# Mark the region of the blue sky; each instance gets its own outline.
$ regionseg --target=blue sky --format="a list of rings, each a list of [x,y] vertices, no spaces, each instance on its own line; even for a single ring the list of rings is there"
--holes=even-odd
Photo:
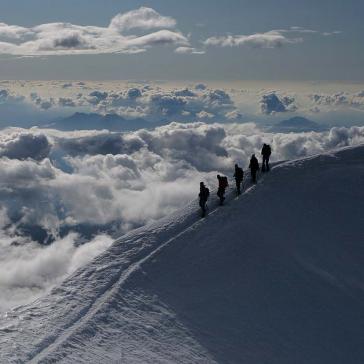
[[[62,49],[63,55],[45,54],[24,53],[20,54],[8,54],[0,49],[0,79],[141,79],[198,80],[342,80],[364,81],[364,46],[362,41],[364,2],[357,0],[322,0],[318,1],[260,0],[251,1],[233,0],[224,1],[208,0],[183,1],[167,0],[142,1],[94,0],[63,1],[45,0],[2,0],[0,22],[29,28],[44,24],[58,22],[70,23],[74,25],[108,27],[110,20],[120,13],[125,13],[143,6],[151,8],[164,17],[172,18],[178,23],[172,27],[168,26],[168,31],[181,34],[189,41],[188,48],[204,52],[204,54],[188,54],[174,52],[180,45],[173,40],[162,46],[146,45],[145,52],[135,54],[115,53],[69,55]],[[229,34],[233,37],[263,34],[275,30],[285,30],[280,35],[284,37],[282,46],[257,47],[248,43],[231,46],[206,45],[202,43],[212,37],[225,37]],[[156,28],[126,32],[128,36],[150,34],[160,29]],[[302,27],[302,30],[315,32],[288,32],[293,27]],[[336,34],[323,35],[334,31],[342,31]]]

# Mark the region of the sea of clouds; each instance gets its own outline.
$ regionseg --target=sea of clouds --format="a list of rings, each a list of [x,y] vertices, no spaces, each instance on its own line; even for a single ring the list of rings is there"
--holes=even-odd
[[[259,154],[263,142],[270,143],[273,150],[272,161],[302,157],[340,147],[364,143],[364,127],[336,127],[324,132],[290,133],[274,133],[265,131],[253,123],[206,123],[202,122],[180,123],[174,122],[150,130],[142,129],[133,132],[87,131],[74,131],[66,132],[41,128],[8,128],[0,131],[0,196],[2,203],[0,214],[1,253],[0,260],[0,308],[4,309],[14,305],[24,303],[44,293],[76,269],[89,261],[109,246],[114,238],[132,229],[146,224],[169,214],[197,197],[200,180],[204,180],[210,188],[216,187],[216,173],[226,173],[231,179],[233,172],[233,165],[237,162],[245,168],[252,153]]]
[[[169,124],[171,121],[190,122],[200,121],[208,123],[217,122],[223,123],[255,121],[267,125],[298,115],[321,122],[326,126],[349,125],[364,125],[364,91],[361,85],[343,87],[343,91],[333,91],[337,89],[327,85],[321,89],[317,86],[302,90],[293,85],[286,88],[259,88],[258,83],[255,88],[223,87],[210,87],[204,83],[187,85],[179,87],[161,83],[128,83],[121,86],[117,83],[94,83],[78,81],[70,82],[17,82],[1,81],[0,86],[0,127],[15,126],[29,127],[36,125],[62,129],[61,120],[79,112],[91,122],[90,113],[118,118],[126,121],[124,127],[120,122],[120,130],[134,130],[140,127],[152,128],[159,125]],[[130,120],[139,122],[138,127],[130,127]],[[71,128],[77,129],[81,126],[71,124]],[[69,126],[63,130],[71,130]]]

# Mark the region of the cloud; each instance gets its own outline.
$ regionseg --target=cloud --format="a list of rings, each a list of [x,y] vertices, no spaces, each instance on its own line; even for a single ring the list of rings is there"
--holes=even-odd
[[[5,89],[1,89],[0,92],[0,104],[11,103],[16,103],[24,101],[24,96],[18,95],[12,95],[9,91]]]
[[[263,95],[260,101],[261,111],[264,114],[268,115],[272,114],[285,112],[290,111],[295,111],[296,107],[294,104],[295,100],[293,97],[287,96],[279,96],[274,92],[272,92],[267,94]]]
[[[307,29],[303,27],[299,26],[292,26],[287,30],[281,30],[281,32],[293,32],[307,34],[315,34],[319,32],[317,30]]]
[[[32,93],[28,93],[29,88],[0,89],[0,96],[1,126],[17,125],[22,126],[34,126],[36,120],[38,126],[45,125],[55,125],[61,120],[69,118],[71,113],[75,115],[84,115],[83,123],[77,124],[77,117],[74,118],[74,124],[68,123],[67,130],[71,127],[84,129],[87,124],[87,114],[89,114],[90,122],[95,125],[96,114],[100,114],[99,120],[106,119],[110,122],[104,124],[106,128],[119,122],[136,120],[145,127],[161,125],[174,121],[182,121],[187,122],[200,120],[204,116],[211,115],[210,121],[220,121],[231,120],[232,114],[227,114],[234,111],[238,114],[233,100],[228,92],[222,89],[210,89],[201,84],[196,88],[162,88],[158,86],[143,85],[127,87],[115,90],[109,87],[104,88],[102,84],[93,89],[89,86],[81,92],[78,85],[73,86],[62,83],[58,83],[49,88],[41,84],[36,86],[32,85]],[[135,129],[130,121],[121,127]],[[115,117],[114,124],[110,120]],[[24,95],[17,94],[22,91]],[[101,123],[98,128],[102,128]]]
[[[160,94],[153,94],[150,99],[150,106],[154,112],[160,113],[169,116],[180,114],[185,108],[187,102],[184,98],[176,95]]]
[[[225,105],[231,105],[234,103],[231,99],[229,94],[223,90],[217,89],[210,91],[205,95],[204,94],[205,99],[206,99],[214,105],[218,106]]]
[[[130,11],[126,13],[117,15],[112,19],[109,27],[117,30],[121,32],[125,30],[136,29],[144,29],[167,28],[175,28],[177,21],[171,17],[162,16],[157,12],[153,9],[145,7],[138,8],[140,9]]]
[[[17,40],[27,35],[29,31],[29,29],[28,28],[12,25],[12,26],[5,23],[0,23],[0,38],[10,39]]]
[[[293,26],[287,29],[279,29],[266,32],[247,35],[232,35],[230,34],[222,36],[216,36],[207,38],[203,43],[205,46],[235,47],[248,46],[254,48],[278,48],[287,45],[300,43],[305,40],[301,37],[292,37],[293,34],[310,35],[317,34],[321,34],[325,36],[337,34],[341,33],[337,31],[320,33],[319,31],[297,26]]]
[[[198,119],[199,120],[203,120],[210,119],[214,118],[214,115],[205,111],[202,111],[196,114],[196,115]]]
[[[322,35],[325,36],[329,36],[338,35],[343,33],[342,31],[334,30],[336,31],[327,32],[323,32]]]
[[[321,93],[311,94],[310,98],[314,103],[315,105],[324,106],[343,107],[347,106],[360,109],[364,108],[364,91],[355,93],[341,92],[337,92],[333,94],[325,94]]]
[[[53,43],[49,49],[57,48],[60,49],[85,49],[92,48],[92,46],[84,39],[83,39],[81,35],[77,33],[70,33],[58,38],[54,39]],[[48,49],[46,46],[44,49]]]
[[[109,93],[96,90],[97,91],[93,91],[87,96],[89,96],[87,100],[89,103],[94,105],[98,104],[103,100],[105,100],[108,96],[108,94]]]
[[[72,98],[66,98],[62,97],[58,99],[58,105],[62,107],[76,107],[76,104]]]
[[[115,16],[108,27],[86,26],[60,22],[43,24],[29,28],[22,27],[0,23],[0,54],[20,56],[46,56],[53,55],[86,54],[129,53],[144,52],[147,48],[158,45],[168,45],[189,47],[189,40],[181,32],[168,30],[175,27],[176,22],[173,18],[163,16],[151,8],[142,7],[138,9]],[[144,30],[161,29],[155,32],[139,35],[124,35],[122,32],[133,29]]]
[[[65,89],[73,87],[73,83],[66,83],[62,85],[62,88]]]
[[[41,248],[36,242],[29,242],[21,247],[12,245],[10,242],[15,241],[19,241],[19,237],[6,230],[2,230],[0,246],[2,250],[2,258],[0,258],[0,288],[2,292],[0,300],[0,309],[4,310],[16,305],[28,302],[30,299],[34,299],[43,294],[55,285],[60,282],[68,275],[72,273],[79,267],[90,261],[111,245],[112,239],[106,235],[99,235],[86,244],[77,247],[75,243],[77,239],[77,234],[73,233],[63,238],[56,241],[49,246]],[[6,219],[6,210],[2,209],[0,214]]]
[[[153,33],[138,37],[129,41],[129,45],[134,49],[140,49],[140,47],[148,47],[158,45],[166,45],[170,44],[181,45],[188,45],[189,43],[188,39],[181,33],[168,30],[160,30]]]
[[[207,86],[205,84],[201,83],[195,85],[195,89],[198,90],[202,91],[207,89]]]
[[[273,30],[268,32],[263,33],[259,33],[248,35],[230,35],[214,37],[210,37],[203,42],[207,46],[235,47],[246,46],[250,46],[254,48],[276,48],[285,45],[299,43],[303,41],[301,38],[289,38],[284,35],[281,31],[277,31]]]
[[[47,157],[50,151],[51,147],[47,137],[43,134],[35,134],[24,131],[17,132],[11,132],[8,134],[0,134],[0,157],[6,157],[12,159],[24,159],[31,158],[35,160],[41,160]]]
[[[211,115],[211,120],[226,120],[226,113],[236,110],[234,103],[230,96],[226,91],[219,89],[201,89],[201,85],[197,90],[192,90],[188,88],[181,89],[167,90],[149,88],[149,89],[134,88],[117,93],[112,92],[108,93],[97,91],[92,92],[85,100],[94,106],[94,111],[104,113],[113,113],[128,117],[143,117],[143,119],[159,124],[174,121],[195,121],[203,115]]]
[[[233,121],[238,121],[242,119],[243,117],[243,115],[236,109],[231,111],[230,111],[225,114],[225,116],[228,120]]]
[[[137,88],[132,88],[128,89],[126,93],[128,98],[133,100],[137,99],[137,98],[142,96],[142,91]]]
[[[4,90],[0,90],[0,102],[2,102],[2,103],[6,101],[8,98],[9,94],[7,90],[3,89]]]
[[[131,154],[146,146],[145,142],[136,134],[127,134],[123,135],[118,133],[103,132],[105,133],[95,133],[94,135],[70,138],[57,138],[57,145],[61,150],[65,150],[67,154],[74,156],[95,155],[99,154],[104,155],[110,154],[114,155],[121,154]]]
[[[55,103],[54,98],[44,99],[34,92],[33,91],[30,95],[30,97],[31,101],[41,109],[43,110],[47,110],[53,107]]]
[[[275,116],[277,122],[280,114],[291,112],[309,119],[315,113],[315,118],[328,125],[354,125],[362,120],[361,114],[364,109],[364,95],[360,88],[356,87],[349,91],[332,92],[332,87],[325,89],[331,92],[313,92],[303,88],[291,90],[275,88],[242,90],[235,88],[211,88],[203,84],[192,85],[177,88],[175,84],[163,85],[155,83],[147,84],[132,82],[125,84],[87,82],[81,89],[75,81],[72,86],[64,88],[64,81],[50,84],[30,82],[23,87],[9,82],[0,89],[0,127],[12,125],[25,126],[44,125],[62,128],[62,120],[65,120],[65,129],[106,128],[113,130],[134,130],[138,127],[153,127],[167,124],[173,121],[181,122],[204,121],[208,122],[255,121],[271,123]],[[339,111],[340,114],[333,115],[333,111]]]
[[[191,47],[179,47],[175,49],[175,53],[182,54],[197,54],[201,55],[207,53],[203,50],[198,49]]]

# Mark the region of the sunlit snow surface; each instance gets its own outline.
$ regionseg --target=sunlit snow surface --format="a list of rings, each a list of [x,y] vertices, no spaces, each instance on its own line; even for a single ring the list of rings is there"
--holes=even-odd
[[[363,329],[364,295],[363,209],[364,205],[364,145],[299,160],[279,164],[254,187],[247,184],[243,195],[236,199],[232,188],[225,206],[218,209],[214,192],[211,197],[208,217],[200,219],[196,202],[161,221],[129,233],[118,240],[103,254],[75,273],[46,296],[33,303],[5,313],[0,320],[0,362],[9,363],[99,363],[103,362],[146,363],[364,363]]]

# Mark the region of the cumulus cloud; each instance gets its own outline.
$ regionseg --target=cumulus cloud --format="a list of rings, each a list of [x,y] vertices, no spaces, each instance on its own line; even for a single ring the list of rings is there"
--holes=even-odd
[[[328,94],[318,93],[309,95],[312,101],[313,101],[315,105],[324,106],[329,106],[338,107],[347,106],[357,108],[364,108],[364,91],[355,93],[341,92],[337,92],[333,94]]]
[[[96,112],[106,113],[110,112],[128,117],[141,117],[146,120],[158,123],[163,123],[173,121],[195,121],[207,116],[212,120],[226,121],[226,114],[236,110],[234,103],[230,96],[226,91],[218,89],[201,89],[201,84],[200,87],[193,91],[188,88],[171,90],[136,88],[129,89],[118,93],[113,92],[107,93],[99,91],[95,91],[89,94],[86,101],[94,106]]]
[[[126,13],[117,15],[111,20],[110,27],[115,29],[121,32],[125,30],[136,29],[144,29],[167,28],[172,28],[176,26],[176,20],[171,17],[162,16],[157,12],[153,9],[145,7],[138,8],[140,9],[130,11]]]
[[[95,104],[94,105],[98,104],[103,100],[105,100],[108,96],[108,94],[109,93],[96,90],[97,91],[92,91],[88,96],[88,97],[87,101],[91,104]]]
[[[8,39],[17,40],[24,36],[29,32],[28,28],[13,25],[9,25],[5,23],[0,23],[0,37],[3,38]]]
[[[129,99],[137,99],[137,98],[142,96],[142,91],[137,88],[131,88],[127,90],[126,94]]]
[[[47,110],[53,107],[55,103],[54,99],[53,98],[45,99],[39,96],[37,93],[33,92],[30,95],[30,97],[31,101],[41,109],[43,110]]]
[[[221,121],[238,120],[241,116],[230,93],[222,89],[210,89],[200,83],[197,87],[173,88],[163,88],[158,86],[142,85],[127,86],[117,90],[99,85],[80,91],[77,85],[73,87],[68,84],[60,83],[44,90],[44,85],[31,88],[35,90],[28,94],[29,87],[22,90],[25,95],[19,95],[7,89],[0,89],[0,106],[3,116],[3,126],[14,125],[13,120],[18,113],[23,112],[28,121],[26,125],[33,126],[35,119],[38,126],[45,125],[51,125],[61,129],[62,119],[68,124],[66,130],[87,128],[89,118],[90,125],[97,129],[108,128],[115,130],[136,130],[136,126],[131,121],[136,120],[139,126],[148,127],[163,125],[173,121],[187,122],[200,120]],[[96,127],[97,117],[101,124]],[[6,123],[6,118],[10,120]]]
[[[2,90],[0,90],[0,102],[2,102],[6,101],[9,95],[8,91],[4,89]]]
[[[94,128],[98,129],[107,128],[111,130],[134,130],[139,127],[148,128],[167,124],[172,121],[185,122],[199,121],[222,122],[257,120],[270,123],[275,115],[279,119],[279,114],[293,112],[309,119],[314,112],[320,121],[331,125],[352,125],[362,118],[360,114],[364,109],[364,96],[360,88],[354,87],[352,91],[324,92],[310,92],[306,89],[285,89],[277,88],[241,90],[234,88],[211,88],[201,84],[178,87],[174,84],[162,85],[154,83],[146,84],[135,82],[123,85],[112,83],[84,83],[81,89],[75,81],[72,86],[63,87],[64,82],[51,83],[51,85],[30,83],[21,88],[10,83],[4,84],[5,88],[0,88],[0,126],[17,125],[21,126],[46,125],[65,130]],[[332,111],[340,111],[342,117],[332,115]],[[62,127],[63,119],[66,126]],[[325,89],[332,91],[332,87]]]
[[[62,107],[76,107],[76,104],[72,98],[66,98],[62,97],[58,99],[58,105]]]
[[[5,89],[1,89],[0,92],[0,104],[11,103],[16,103],[24,101],[24,96],[18,95],[12,95],[9,91]]]
[[[22,27],[0,23],[0,54],[5,54],[19,56],[40,56],[74,54],[132,53],[144,52],[148,47],[159,45],[168,45],[189,47],[189,42],[186,36],[175,30],[169,30],[175,27],[176,21],[170,17],[163,16],[151,8],[142,7],[138,9],[115,16],[107,27],[87,26],[59,22],[43,24],[29,28]],[[151,33],[139,35],[126,35],[122,32],[133,29],[144,30],[161,29]]]
[[[215,116],[214,115],[205,111],[202,111],[196,114],[196,115],[199,120],[207,119],[211,119]]]
[[[272,92],[267,94],[262,95],[262,97],[260,101],[261,111],[264,114],[271,115],[269,114],[280,113],[290,111],[295,111],[296,107],[294,103],[295,99],[290,96],[280,96],[275,93],[276,92]]]
[[[0,134],[0,157],[6,157],[12,159],[24,159],[31,158],[35,160],[41,160],[47,157],[51,148],[51,146],[47,138],[44,134],[35,134],[23,131],[17,132],[12,132],[8,134]]]
[[[210,114],[212,119],[218,115],[221,116],[226,111],[230,111],[235,108],[229,95],[223,90],[216,89],[214,90],[209,90],[201,94],[195,94],[187,90],[175,91],[170,94],[155,94],[150,97],[150,105],[151,109],[165,115],[179,115],[186,116],[182,112],[186,112],[193,116],[204,115]]]

